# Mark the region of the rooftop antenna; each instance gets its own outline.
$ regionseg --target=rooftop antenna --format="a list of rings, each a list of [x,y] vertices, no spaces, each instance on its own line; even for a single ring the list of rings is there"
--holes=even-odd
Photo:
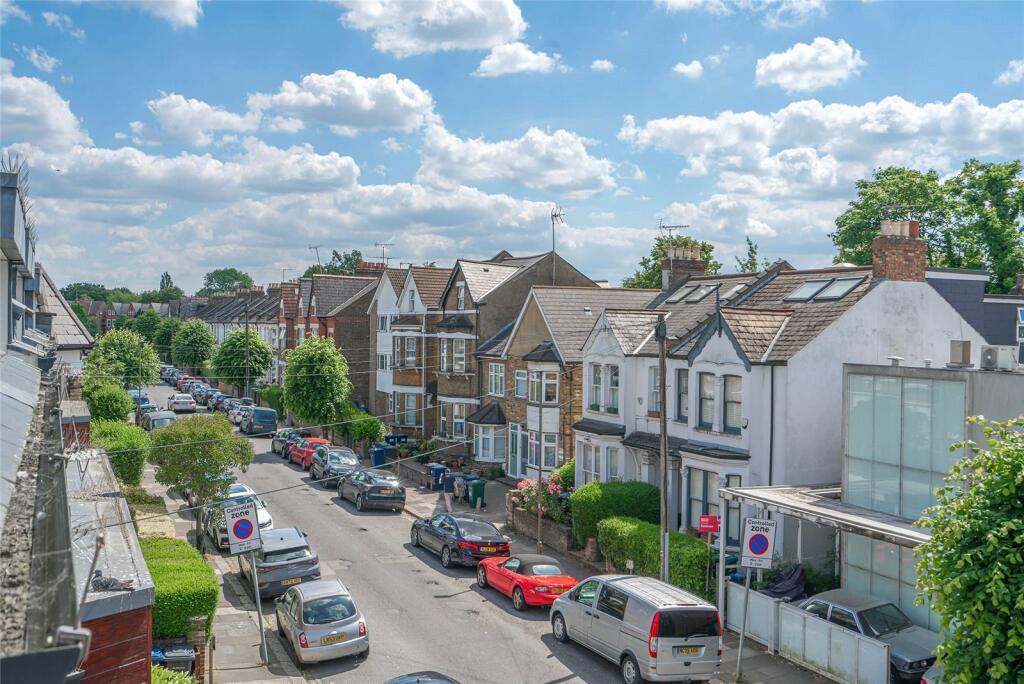
[[[314,251],[316,256],[318,268],[321,264],[319,254],[319,248],[323,247],[323,245],[311,245],[307,248]]]
[[[287,271],[292,271],[297,269],[295,269],[286,267],[281,269],[281,279],[282,285],[285,281],[285,275]]]
[[[563,209],[555,204],[551,211],[552,260],[551,283],[553,287],[556,283],[556,261],[555,257],[556,247],[556,236],[555,231],[556,223],[565,223]]]
[[[382,255],[381,259],[385,264],[386,267],[389,259],[386,255],[386,248],[393,245],[394,243],[379,242],[375,242],[374,245],[376,247],[380,247],[382,251]]]
[[[891,220],[914,220],[913,216],[925,208],[925,204],[888,204],[881,207],[881,218]]]
[[[674,231],[689,228],[690,224],[684,224],[666,225],[663,218],[659,218],[658,225],[658,230],[662,237],[666,239],[666,255],[669,259],[670,263],[670,272],[674,270],[674,245],[672,244],[673,234]]]

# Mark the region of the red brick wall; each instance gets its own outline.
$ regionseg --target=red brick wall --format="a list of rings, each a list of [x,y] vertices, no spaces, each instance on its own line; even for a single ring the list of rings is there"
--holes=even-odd
[[[93,631],[89,654],[83,666],[84,672],[83,683],[94,684],[137,684],[150,682],[151,658],[151,607],[147,606],[83,623],[84,627]]]
[[[926,254],[926,243],[922,239],[897,235],[879,235],[872,241],[872,260],[874,277],[883,279],[905,281],[925,282]]]

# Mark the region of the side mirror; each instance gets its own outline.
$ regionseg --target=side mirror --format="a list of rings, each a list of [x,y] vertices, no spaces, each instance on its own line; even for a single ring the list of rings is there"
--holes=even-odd
[[[305,537],[308,537],[308,533],[307,533],[304,531],[300,530],[301,534]]]

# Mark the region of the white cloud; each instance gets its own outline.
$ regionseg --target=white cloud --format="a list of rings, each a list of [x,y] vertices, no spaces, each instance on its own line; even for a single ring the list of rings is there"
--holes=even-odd
[[[50,55],[41,47],[36,47],[16,46],[15,49],[19,52],[38,70],[48,73],[52,73],[60,64],[60,60]]]
[[[542,52],[534,52],[525,43],[515,42],[494,47],[490,52],[480,63],[474,75],[482,77],[495,77],[515,73],[531,72],[540,73],[549,73],[553,70],[568,71],[568,67],[561,63],[561,56],[557,54],[552,55]]]
[[[314,121],[328,125],[336,133],[343,135],[356,135],[358,131],[391,128],[409,132],[416,129],[433,117],[434,103],[430,93],[408,79],[400,79],[390,72],[377,77],[364,77],[348,70],[339,70],[331,74],[307,74],[299,83],[284,81],[277,93],[258,93],[248,96],[249,108],[255,111],[275,111],[307,123]]]
[[[66,33],[79,40],[84,40],[85,36],[85,31],[75,26],[71,18],[67,15],[44,10],[42,14],[43,18],[47,25],[57,29],[62,33]]]
[[[91,139],[81,127],[80,121],[71,111],[70,106],[50,84],[36,78],[15,76],[11,60],[0,57],[0,99],[3,103],[3,133],[5,139],[13,141],[22,140],[60,149],[78,143],[91,144]]]
[[[724,16],[737,12],[746,13],[760,17],[763,24],[770,28],[791,27],[800,25],[818,16],[826,14],[825,0],[656,0],[656,4],[663,6],[667,11],[698,11],[713,15]]]
[[[701,77],[703,73],[703,66],[699,60],[694,60],[689,63],[678,63],[673,67],[673,71],[690,79],[697,79]]]
[[[483,139],[461,139],[440,125],[431,125],[425,134],[421,150],[421,166],[417,174],[417,181],[441,186],[466,180],[481,181],[507,181],[532,189],[543,190],[572,198],[588,197],[616,186],[613,174],[615,164],[608,160],[591,156],[586,147],[594,142],[575,133],[560,129],[550,134],[533,127],[517,139],[489,142]]]
[[[199,0],[122,0],[122,4],[128,6],[134,6],[140,10],[168,22],[175,30],[181,28],[193,28],[197,26],[199,18],[203,13]]]
[[[353,29],[373,32],[374,46],[377,50],[390,53],[399,58],[420,54],[454,50],[483,50],[514,41],[522,36],[527,26],[518,7],[513,0],[341,0],[340,4],[347,10],[342,17],[343,23]]]
[[[868,64],[862,59],[860,51],[853,48],[844,40],[835,41],[824,37],[817,37],[809,44],[799,42],[783,53],[773,53],[757,61],[755,72],[757,86],[776,85],[785,89],[788,93],[809,91],[838,84],[860,73],[860,69]]]
[[[4,25],[9,18],[16,18],[27,22],[31,22],[31,16],[15,3],[9,0],[0,0],[0,25]]]
[[[403,151],[406,147],[399,141],[393,137],[389,137],[384,139],[381,144],[389,151],[397,153]]]
[[[635,181],[643,181],[646,177],[645,172],[637,165],[631,162],[624,162],[617,165],[617,177]]]
[[[129,123],[133,133],[133,141],[137,144],[179,143],[196,147],[207,146],[213,142],[213,132],[220,131],[251,132],[258,128],[260,120],[259,112],[250,112],[244,115],[236,114],[196,99],[188,99],[178,93],[169,93],[147,102],[147,106],[157,122],[158,130],[151,130],[139,121]]]
[[[719,66],[728,56],[732,47],[728,44],[724,44],[717,53],[707,56],[704,61],[705,61],[713,67]]]
[[[593,60],[590,66],[591,71],[606,72],[610,72],[614,70],[615,66],[611,61],[604,59]]]
[[[303,129],[305,124],[301,119],[279,116],[265,118],[262,125],[264,130],[272,132],[296,133]]]
[[[616,216],[614,212],[600,211],[594,211],[589,214],[591,218],[601,221],[609,221],[614,220]]]
[[[995,79],[995,83],[999,85],[1008,85],[1021,82],[1024,78],[1024,59],[1018,60],[1011,60],[1008,64],[1006,69]]]

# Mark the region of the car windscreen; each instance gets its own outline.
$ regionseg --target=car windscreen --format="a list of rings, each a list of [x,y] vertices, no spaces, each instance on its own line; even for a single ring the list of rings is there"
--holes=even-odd
[[[469,537],[495,537],[500,535],[495,527],[487,523],[478,521],[463,520],[458,522],[459,527],[463,535]]]
[[[521,569],[521,574],[529,576],[559,576],[565,574],[558,565],[547,563],[537,563],[535,564],[527,565]]]
[[[271,409],[256,408],[253,412],[254,419],[260,421],[271,421],[276,420],[277,416],[276,412]]]
[[[310,549],[305,547],[300,547],[263,552],[263,559],[264,563],[275,563],[299,560],[313,556]]]
[[[303,604],[302,620],[304,624],[314,625],[335,622],[347,619],[355,615],[357,609],[349,596],[332,596],[322,598],[313,599]]]
[[[911,626],[910,620],[894,604],[888,603],[865,610],[860,613],[861,620],[869,636],[875,637],[899,631]]]
[[[393,476],[385,476],[367,475],[368,479],[372,485],[391,486],[398,487],[400,484],[399,480]]]
[[[356,457],[351,454],[342,452],[328,452],[328,462],[332,465],[357,465],[358,461]]]
[[[713,609],[700,610],[668,610],[659,612],[659,637],[674,639],[682,639],[698,637],[712,637],[718,635],[718,626],[717,611]]]
[[[167,417],[169,418],[160,418],[154,419],[150,421],[150,425],[152,429],[157,429],[168,425],[172,423],[176,419]]]

